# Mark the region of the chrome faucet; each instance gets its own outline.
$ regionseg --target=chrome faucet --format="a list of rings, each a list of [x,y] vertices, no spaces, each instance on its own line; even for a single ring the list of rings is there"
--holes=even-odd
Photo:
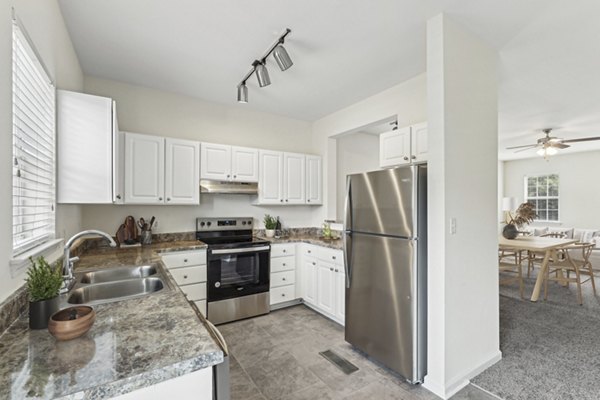
[[[60,295],[68,292],[74,284],[73,267],[74,263],[79,260],[79,257],[70,257],[70,249],[74,242],[78,239],[85,236],[100,236],[106,239],[109,243],[111,247],[117,247],[116,243],[110,235],[104,232],[97,230],[85,230],[74,235],[67,241],[64,247],[63,266],[63,285],[60,290]]]

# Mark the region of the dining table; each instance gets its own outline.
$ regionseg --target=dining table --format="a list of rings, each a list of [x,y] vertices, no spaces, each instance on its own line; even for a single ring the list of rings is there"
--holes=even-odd
[[[499,249],[505,251],[528,251],[544,253],[544,257],[535,284],[530,301],[535,302],[538,300],[544,279],[551,260],[558,260],[557,253],[560,248],[578,242],[574,239],[531,236],[520,236],[514,239],[507,239],[499,235]]]

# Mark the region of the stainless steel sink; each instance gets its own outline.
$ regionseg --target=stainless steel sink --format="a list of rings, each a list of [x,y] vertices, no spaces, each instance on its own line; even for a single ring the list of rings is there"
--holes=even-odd
[[[102,283],[93,284],[76,288],[70,292],[67,301],[70,304],[96,304],[116,301],[145,296],[162,290],[166,287],[161,279],[157,277],[147,277],[139,279],[131,279]]]
[[[80,277],[79,282],[85,284],[92,284],[125,280],[130,279],[134,279],[145,278],[157,274],[157,270],[156,266],[150,265],[145,265],[141,266],[130,266],[107,269],[83,273]]]

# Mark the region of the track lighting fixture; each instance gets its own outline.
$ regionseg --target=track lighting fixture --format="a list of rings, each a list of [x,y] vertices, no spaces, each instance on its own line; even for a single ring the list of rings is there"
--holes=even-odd
[[[237,98],[240,103],[248,103],[248,91],[246,83],[250,76],[255,73],[260,87],[264,87],[270,85],[271,81],[269,75],[266,65],[266,59],[272,54],[281,70],[284,71],[290,68],[293,64],[293,63],[287,51],[283,46],[285,38],[292,31],[288,28],[286,28],[285,32],[271,45],[262,58],[255,60],[252,64],[252,68],[244,77],[237,87]]]

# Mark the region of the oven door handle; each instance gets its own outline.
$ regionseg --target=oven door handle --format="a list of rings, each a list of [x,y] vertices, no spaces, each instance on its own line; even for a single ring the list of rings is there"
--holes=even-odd
[[[260,246],[256,247],[245,248],[235,249],[216,249],[211,251],[211,254],[217,255],[228,254],[235,254],[252,252],[269,250],[271,246]]]

